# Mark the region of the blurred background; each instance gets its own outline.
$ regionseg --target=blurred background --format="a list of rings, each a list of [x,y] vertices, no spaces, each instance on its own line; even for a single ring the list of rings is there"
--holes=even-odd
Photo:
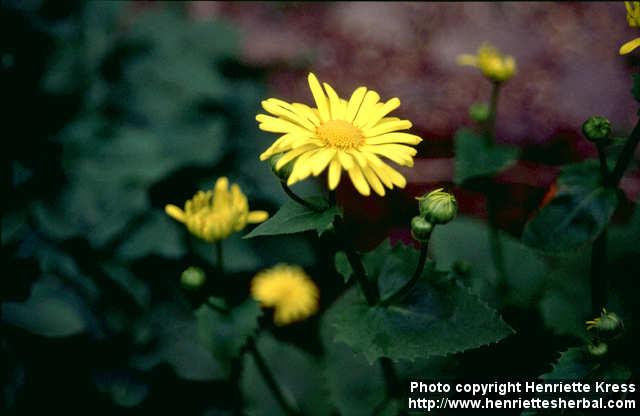
[[[94,414],[133,413],[178,409],[184,414],[260,414],[255,390],[239,362],[212,356],[198,344],[193,311],[203,298],[180,289],[180,273],[192,264],[213,271],[214,257],[211,247],[196,240],[163,213],[165,203],[179,205],[223,174],[242,187],[253,209],[264,209],[273,214],[286,198],[266,164],[257,159],[274,137],[259,131],[254,119],[265,97],[311,103],[305,75],[311,70],[345,97],[361,84],[403,102],[396,115],[413,121],[413,132],[423,137],[414,169],[404,169],[409,185],[385,198],[360,198],[344,180],[337,195],[362,249],[370,249],[391,234],[393,240],[410,241],[408,225],[417,208],[413,197],[442,184],[454,190],[463,216],[434,241],[433,255],[446,266],[462,260],[475,262],[471,287],[505,314],[505,320],[521,333],[491,350],[483,349],[452,359],[471,374],[537,375],[547,371],[556,351],[584,336],[582,317],[588,310],[588,289],[575,279],[585,273],[585,252],[552,265],[523,250],[517,240],[526,221],[533,215],[561,165],[596,156],[593,146],[580,135],[580,124],[592,114],[610,118],[617,136],[626,136],[636,122],[636,104],[629,92],[636,56],[618,56],[618,47],[638,34],[627,26],[623,3],[415,3],[355,2],[323,3],[273,2],[64,2],[58,1],[2,1],[1,65],[4,96],[9,99],[4,120],[2,246],[4,270],[0,285],[2,360],[0,410],[5,414],[32,414],[43,410],[90,411]],[[516,58],[519,73],[504,86],[498,111],[497,140],[520,147],[522,160],[497,177],[500,188],[499,224],[523,278],[514,276],[508,297],[497,299],[487,247],[484,194],[453,186],[453,135],[460,126],[469,125],[468,106],[488,98],[490,86],[474,68],[456,66],[456,55],[475,52],[484,40]],[[282,261],[300,263],[321,287],[323,309],[329,306],[343,285],[333,269],[333,253],[311,233],[292,237],[243,240],[239,234],[225,241],[226,261],[238,299],[246,297],[249,279],[260,269]],[[640,174],[636,168],[621,183],[628,199],[615,217],[620,226],[610,235],[615,275],[621,279],[639,270],[624,259],[637,248],[639,216],[633,209],[640,190]],[[316,319],[272,331],[276,339],[313,357],[324,356]],[[295,188],[302,194],[311,195],[320,185],[310,181]],[[514,347],[532,358],[525,363],[513,354]],[[494,354],[502,354],[503,364],[488,367]],[[469,235],[483,242],[468,250]],[[542,346],[534,345],[541,336],[550,339]]]

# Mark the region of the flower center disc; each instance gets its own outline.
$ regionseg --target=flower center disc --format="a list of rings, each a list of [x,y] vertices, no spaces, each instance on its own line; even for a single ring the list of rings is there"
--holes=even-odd
[[[317,127],[316,132],[320,139],[328,145],[334,147],[344,149],[348,149],[358,147],[364,143],[364,137],[361,131],[350,123],[342,120],[330,120]]]

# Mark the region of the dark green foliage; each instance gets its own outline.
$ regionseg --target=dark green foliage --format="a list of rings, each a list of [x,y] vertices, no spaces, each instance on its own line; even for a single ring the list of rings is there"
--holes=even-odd
[[[320,235],[329,230],[332,226],[333,220],[336,215],[342,215],[340,210],[337,206],[327,207],[326,201],[319,197],[309,198],[309,202],[315,206],[322,207],[322,210],[314,210],[304,206],[294,201],[289,201],[284,204],[273,217],[258,226],[243,238],[251,238],[261,236],[266,236],[297,233],[310,230],[314,230]]]
[[[469,179],[484,176],[489,176],[499,172],[516,162],[518,150],[511,146],[490,143],[482,136],[468,129],[460,129],[455,136],[455,166],[454,183],[461,184]]]
[[[357,288],[351,289],[338,300],[326,314],[327,324],[333,329],[332,336],[335,341],[347,344],[355,351],[363,354],[371,363],[380,357],[389,357],[394,360],[423,358],[447,355],[499,341],[514,331],[502,321],[498,314],[456,282],[447,282],[444,278],[446,273],[437,271],[432,267],[427,267],[420,282],[408,296],[397,304],[392,304],[387,307],[382,306],[368,307]],[[393,248],[386,242],[364,257],[365,267],[370,279],[378,284],[383,299],[392,293],[412,276],[411,268],[417,263],[417,251],[400,245]]]
[[[597,161],[587,161],[582,163],[565,167],[559,176],[557,182],[558,191],[553,200],[540,211],[536,217],[527,224],[523,236],[523,241],[532,247],[549,252],[564,252],[582,247],[594,241],[608,223],[618,204],[618,189],[605,187],[602,182]]]

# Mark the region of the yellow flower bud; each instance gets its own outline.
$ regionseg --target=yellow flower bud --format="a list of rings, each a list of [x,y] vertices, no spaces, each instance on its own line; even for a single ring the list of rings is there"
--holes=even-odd
[[[208,242],[215,242],[226,238],[235,232],[241,231],[249,223],[259,223],[265,221],[268,217],[268,213],[264,211],[249,211],[248,201],[238,185],[234,183],[229,189],[229,183],[227,177],[222,177],[217,180],[213,190],[197,192],[195,196],[186,202],[183,210],[172,204],[166,206],[165,211],[168,215],[184,224],[192,234]]]
[[[475,55],[463,54],[458,56],[457,61],[459,65],[473,66],[479,69],[486,78],[496,82],[503,82],[513,77],[516,72],[516,61],[511,55],[503,55],[497,48],[485,41],[480,47]]]

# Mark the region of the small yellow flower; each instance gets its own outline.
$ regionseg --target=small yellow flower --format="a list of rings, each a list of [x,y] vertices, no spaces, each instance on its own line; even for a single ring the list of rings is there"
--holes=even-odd
[[[400,106],[400,99],[394,98],[381,103],[379,94],[362,86],[357,88],[348,100],[340,98],[331,86],[325,82],[322,86],[314,74],[310,73],[308,77],[309,86],[317,107],[313,108],[301,103],[288,103],[279,99],[271,98],[262,102],[263,108],[274,116],[259,113],[256,117],[260,130],[276,133],[283,133],[259,158],[264,161],[277,154],[283,154],[274,167],[277,171],[290,162],[294,163],[286,184],[291,185],[312,175],[317,176],[328,168],[328,186],[332,191],[338,186],[343,168],[348,174],[359,194],[369,196],[372,188],[380,196],[385,196],[385,187],[391,189],[395,186],[402,188],[406,185],[406,179],[383,160],[382,156],[402,166],[412,166],[416,150],[408,145],[416,145],[423,140],[418,136],[399,131],[411,128],[412,122],[387,115]]]
[[[512,78],[516,71],[516,64],[515,60],[512,56],[501,54],[499,50],[489,43],[485,41],[479,48],[476,55],[462,54],[457,57],[457,64],[462,65],[473,66],[479,69],[486,78],[496,82],[502,82]]]
[[[629,27],[635,28],[640,27],[640,2],[635,1],[633,2],[625,2],[625,6],[627,11],[627,20]],[[640,37],[627,42],[620,47],[619,52],[620,55],[624,55],[629,53],[636,49],[640,44]]]
[[[299,266],[279,264],[271,268],[262,271],[255,276],[251,283],[251,293],[253,298],[260,302],[263,307],[275,307],[274,318],[275,324],[280,326],[305,319],[317,311],[319,294],[318,288]]]
[[[240,231],[249,223],[259,223],[265,221],[268,217],[268,213],[264,211],[249,211],[248,201],[238,185],[234,183],[229,190],[229,183],[227,177],[222,177],[217,180],[213,191],[198,191],[193,198],[186,202],[183,210],[176,206],[170,204],[165,206],[165,212],[170,216],[186,225],[189,231],[194,235],[209,242],[215,242],[226,238],[233,233]]]

